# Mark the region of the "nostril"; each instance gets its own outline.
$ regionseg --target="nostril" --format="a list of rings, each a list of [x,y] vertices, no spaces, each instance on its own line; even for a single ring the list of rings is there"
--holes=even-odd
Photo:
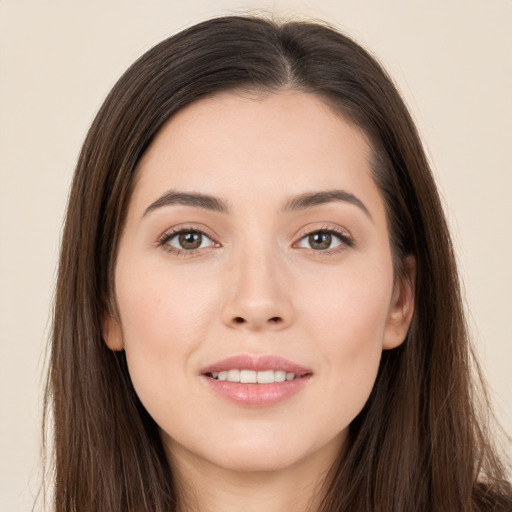
[[[232,317],[232,324],[236,324],[239,325],[248,323],[252,325],[253,325],[253,321],[240,316],[235,316],[237,317]],[[283,318],[278,316],[274,316],[267,319],[266,323],[269,324],[280,324],[283,322]],[[254,326],[262,326],[264,322],[260,325],[260,322],[257,320],[254,321]]]

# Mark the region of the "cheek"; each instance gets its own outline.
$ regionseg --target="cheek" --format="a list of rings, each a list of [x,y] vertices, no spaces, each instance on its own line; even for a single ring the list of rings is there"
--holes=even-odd
[[[308,331],[308,338],[316,340],[317,347],[321,355],[321,360],[328,372],[327,385],[327,392],[342,417],[341,422],[350,421],[360,412],[373,387],[379,366],[392,289],[392,271],[382,269],[382,271],[348,274],[326,281],[323,287],[315,288],[316,292],[310,292],[308,299],[303,301],[302,308],[303,329]]]
[[[206,287],[197,272],[193,273],[173,268],[162,263],[137,267],[128,263],[118,265],[116,280],[116,294],[123,325],[128,343],[132,337],[135,344],[139,342],[170,345],[175,337],[189,343],[205,326],[215,309],[218,296],[213,281]]]
[[[299,306],[302,311],[299,317],[308,318],[303,327],[307,329],[309,324],[316,334],[326,340],[339,340],[333,345],[342,351],[344,346],[348,350],[361,348],[368,344],[381,344],[388,315],[393,286],[391,269],[379,266],[372,269],[367,267],[359,271],[341,272],[337,275],[330,274],[321,279],[316,278],[315,287],[305,287],[299,296],[303,298]]]
[[[188,279],[183,274],[171,273],[162,269],[155,270],[138,268],[136,272],[129,267],[118,264],[117,297],[123,331],[123,340],[131,379],[139,397],[147,409],[153,411],[158,409],[155,404],[169,405],[171,394],[168,389],[170,381],[180,386],[191,372],[189,365],[194,353],[198,350],[216,312],[215,289],[211,286],[207,290],[196,280]]]

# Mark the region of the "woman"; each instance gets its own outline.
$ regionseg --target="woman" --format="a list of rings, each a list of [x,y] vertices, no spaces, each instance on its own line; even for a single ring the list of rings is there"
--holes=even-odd
[[[47,402],[55,418],[55,510],[209,511],[213,510],[408,511],[511,510],[512,492],[487,434],[475,396],[471,356],[451,242],[435,186],[415,126],[390,79],[371,56],[351,40],[327,27],[308,23],[279,24],[259,18],[229,17],[203,22],[163,42],[142,56],[120,79],[101,108],[83,146],[70,196],[58,277]]]

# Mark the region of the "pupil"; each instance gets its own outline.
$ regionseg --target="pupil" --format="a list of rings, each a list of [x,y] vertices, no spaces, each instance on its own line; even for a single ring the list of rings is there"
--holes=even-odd
[[[179,241],[181,246],[185,249],[195,249],[201,246],[202,238],[202,234],[195,232],[187,232],[179,235]]]
[[[328,233],[317,232],[309,236],[309,241],[312,248],[320,250],[324,250],[329,248],[331,244],[331,235]]]

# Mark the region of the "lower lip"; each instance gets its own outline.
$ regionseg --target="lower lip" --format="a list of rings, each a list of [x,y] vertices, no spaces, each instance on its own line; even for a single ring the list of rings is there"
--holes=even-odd
[[[210,388],[223,398],[236,404],[252,407],[264,407],[274,405],[291,397],[303,389],[310,382],[311,374],[291,380],[277,383],[263,384],[246,384],[227,381],[222,381],[203,375],[202,377]]]

